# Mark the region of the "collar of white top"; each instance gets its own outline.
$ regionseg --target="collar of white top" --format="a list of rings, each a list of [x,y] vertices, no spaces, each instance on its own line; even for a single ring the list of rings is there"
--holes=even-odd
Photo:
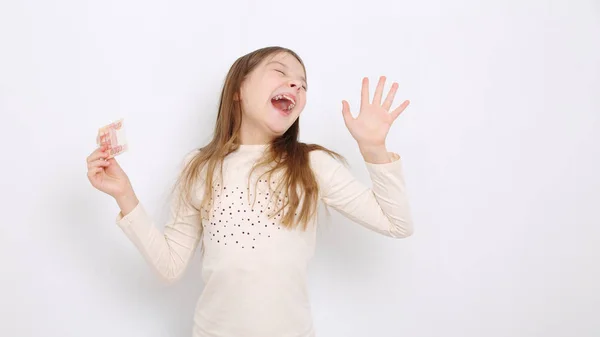
[[[240,144],[238,150],[239,151],[244,152],[261,151],[267,148],[268,144]]]

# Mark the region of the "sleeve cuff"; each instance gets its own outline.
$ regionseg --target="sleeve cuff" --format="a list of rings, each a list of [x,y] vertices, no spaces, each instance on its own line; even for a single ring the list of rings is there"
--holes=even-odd
[[[390,159],[390,163],[383,163],[377,164],[364,161],[368,169],[372,171],[380,171],[399,170],[401,169],[402,163],[400,156],[397,153],[393,152],[388,152],[388,155]]]
[[[121,227],[126,227],[136,223],[147,221],[149,219],[147,213],[140,201],[133,210],[126,215],[123,215],[122,212],[119,212],[116,218],[116,223]]]

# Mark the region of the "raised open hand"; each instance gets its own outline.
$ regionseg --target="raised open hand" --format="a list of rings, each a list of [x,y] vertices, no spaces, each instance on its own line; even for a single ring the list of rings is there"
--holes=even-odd
[[[381,76],[374,95],[373,101],[370,104],[369,97],[369,82],[367,77],[363,78],[362,85],[360,112],[356,118],[352,116],[348,102],[344,100],[342,111],[345,123],[351,134],[358,143],[360,148],[372,148],[385,146],[385,140],[391,126],[394,121],[406,108],[410,103],[407,99],[398,107],[390,113],[389,111],[392,105],[398,86],[397,82],[393,84],[384,102],[381,102],[386,78]]]

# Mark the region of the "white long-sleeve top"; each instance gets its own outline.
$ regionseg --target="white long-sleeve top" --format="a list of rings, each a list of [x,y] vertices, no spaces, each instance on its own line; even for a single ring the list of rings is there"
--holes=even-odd
[[[268,184],[278,182],[259,179],[256,191],[254,183],[258,178],[251,178],[250,189],[248,183],[250,169],[265,150],[264,145],[241,145],[239,149],[224,159],[222,186],[215,186],[210,216],[204,218],[190,207],[177,215],[173,212],[164,229],[159,230],[141,203],[125,216],[119,213],[116,222],[153,268],[167,281],[174,281],[181,277],[201,240],[204,250],[202,273],[205,287],[197,303],[194,319],[193,337],[315,337],[306,282],[307,265],[315,250],[316,217],[309,224],[306,230],[298,229],[290,230],[278,225],[279,217],[269,219],[267,215],[280,200],[269,195]],[[344,165],[322,151],[312,151],[310,155],[310,163],[318,182],[320,200],[353,221],[374,231],[390,237],[402,238],[411,235],[413,230],[400,157],[390,152],[391,163],[382,164],[365,163],[372,182],[371,188],[358,181]],[[198,202],[204,191],[202,187],[197,187],[195,195]]]

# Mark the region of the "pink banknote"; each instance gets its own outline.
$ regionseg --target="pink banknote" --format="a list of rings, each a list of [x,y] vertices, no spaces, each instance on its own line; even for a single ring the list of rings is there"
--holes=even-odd
[[[123,118],[99,129],[97,137],[97,142],[98,146],[107,145],[107,150],[109,154],[107,159],[112,158],[128,150],[128,147],[125,134],[125,128],[123,122]]]

